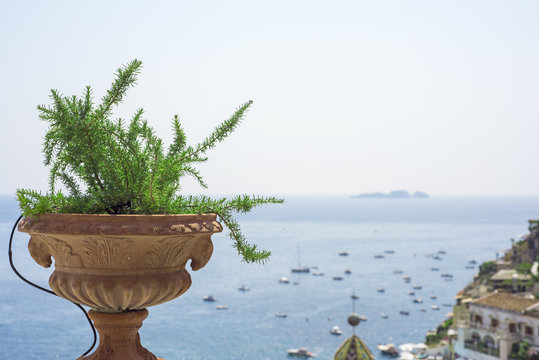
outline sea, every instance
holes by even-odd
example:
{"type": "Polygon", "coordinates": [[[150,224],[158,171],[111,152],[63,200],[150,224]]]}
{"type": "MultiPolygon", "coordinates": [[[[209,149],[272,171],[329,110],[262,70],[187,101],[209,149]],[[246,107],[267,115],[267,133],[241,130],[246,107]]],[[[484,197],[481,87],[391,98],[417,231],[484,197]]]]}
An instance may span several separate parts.
{"type": "MultiPolygon", "coordinates": [[[[344,196],[291,196],[281,205],[269,205],[237,217],[248,240],[272,252],[271,259],[263,265],[243,263],[233,248],[225,232],[213,236],[214,253],[206,268],[191,273],[193,284],[184,295],[165,304],[149,308],[149,315],[140,331],[143,345],[159,357],[169,360],[250,359],[288,359],[286,349],[305,347],[316,354],[316,359],[331,359],[341,343],[355,332],[368,346],[377,358],[384,358],[375,347],[382,343],[424,343],[427,331],[434,329],[451,313],[455,295],[472,280],[482,262],[501,257],[512,241],[528,233],[528,220],[539,218],[539,198],[493,198],[357,199],[344,196]],[[348,325],[347,316],[354,311],[366,317],[355,329],[348,325]],[[291,268],[299,265],[311,267],[311,273],[292,273],[291,268]],[[344,333],[338,337],[329,332],[336,324],[344,333]],[[216,302],[202,301],[206,295],[214,295],[216,302]],[[282,276],[291,280],[288,284],[278,282],[282,276]],[[279,312],[288,314],[286,318],[274,316],[279,312]],[[413,303],[415,297],[421,298],[424,303],[413,303]],[[405,282],[402,276],[411,276],[411,282],[405,282]],[[217,305],[226,305],[228,309],[218,310],[217,305]],[[244,284],[250,291],[237,290],[244,284]],[[445,278],[440,274],[451,274],[453,278],[445,278]],[[351,294],[360,298],[352,301],[351,294]],[[313,272],[324,273],[314,277],[313,272]]],[[[92,333],[84,314],[70,302],[29,287],[13,274],[8,262],[8,244],[10,232],[19,214],[14,196],[0,197],[0,249],[4,257],[0,262],[0,359],[76,359],[92,344],[92,333]]],[[[47,286],[52,270],[39,267],[30,257],[27,250],[28,234],[16,233],[13,242],[14,262],[20,272],[42,286],[47,286]]]]}

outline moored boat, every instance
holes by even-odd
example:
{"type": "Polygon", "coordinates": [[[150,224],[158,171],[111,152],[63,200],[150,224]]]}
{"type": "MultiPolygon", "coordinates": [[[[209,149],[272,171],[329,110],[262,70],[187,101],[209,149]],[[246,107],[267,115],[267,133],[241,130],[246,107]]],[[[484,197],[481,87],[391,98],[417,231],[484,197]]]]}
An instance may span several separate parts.
{"type": "Polygon", "coordinates": [[[384,355],[395,356],[395,357],[399,355],[399,353],[394,344],[381,344],[377,346],[378,350],[380,350],[384,355]]]}
{"type": "Polygon", "coordinates": [[[298,349],[289,349],[287,350],[287,354],[290,356],[301,357],[305,358],[314,357],[317,355],[309,351],[305,348],[300,348],[298,349]]]}
{"type": "Polygon", "coordinates": [[[342,333],[342,332],[337,325],[336,325],[331,328],[330,333],[333,335],[341,335],[342,333]]]}
{"type": "Polygon", "coordinates": [[[218,300],[214,297],[215,296],[210,295],[208,295],[203,297],[203,301],[210,302],[214,302],[218,300]]]}

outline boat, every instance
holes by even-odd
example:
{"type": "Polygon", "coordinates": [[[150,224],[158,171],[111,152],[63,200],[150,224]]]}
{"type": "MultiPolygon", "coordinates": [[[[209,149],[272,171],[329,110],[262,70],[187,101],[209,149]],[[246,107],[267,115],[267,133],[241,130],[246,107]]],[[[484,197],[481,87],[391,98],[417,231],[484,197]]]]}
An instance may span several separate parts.
{"type": "Polygon", "coordinates": [[[312,275],[315,276],[324,276],[324,273],[320,272],[313,272],[312,275]]]}
{"type": "Polygon", "coordinates": [[[381,254],[378,254],[374,255],[374,258],[379,258],[380,259],[385,257],[385,256],[381,254]]]}
{"type": "Polygon", "coordinates": [[[401,274],[404,272],[401,270],[394,270],[393,273],[396,274],[401,274]]]}
{"type": "Polygon", "coordinates": [[[420,311],[422,312],[426,312],[426,309],[425,308],[421,308],[420,311]]]}
{"type": "Polygon", "coordinates": [[[442,254],[444,255],[447,253],[443,250],[439,250],[438,253],[438,254],[442,254]]]}
{"type": "Polygon", "coordinates": [[[351,270],[347,269],[343,272],[346,274],[351,274],[351,270]]]}
{"type": "Polygon", "coordinates": [[[203,301],[212,302],[218,301],[217,300],[214,296],[210,295],[208,295],[203,297],[203,301]]]}
{"type": "Polygon", "coordinates": [[[435,256],[434,254],[433,259],[438,260],[443,260],[440,256],[436,255],[435,256]]]}
{"type": "Polygon", "coordinates": [[[412,301],[415,303],[421,303],[424,301],[420,298],[416,298],[412,301]]]}
{"type": "Polygon", "coordinates": [[[405,276],[404,275],[403,280],[408,283],[409,282],[411,281],[411,277],[409,276],[405,276]]]}
{"type": "Polygon", "coordinates": [[[388,318],[388,315],[384,313],[380,313],[380,317],[383,318],[388,318]]]}
{"type": "Polygon", "coordinates": [[[412,286],[413,288],[418,290],[423,288],[421,287],[423,286],[419,285],[416,284],[412,286]]]}
{"type": "Polygon", "coordinates": [[[364,315],[359,315],[358,318],[362,321],[367,321],[367,317],[364,315]]]}
{"type": "Polygon", "coordinates": [[[238,289],[238,290],[243,291],[249,291],[250,289],[245,285],[241,285],[238,289]]]}
{"type": "Polygon", "coordinates": [[[431,294],[430,297],[430,299],[437,299],[437,296],[433,294],[431,294]]]}
{"type": "Polygon", "coordinates": [[[477,262],[476,260],[473,260],[469,261],[469,265],[470,264],[474,265],[478,263],[477,262]]]}
{"type": "Polygon", "coordinates": [[[379,287],[378,289],[377,287],[377,291],[381,293],[385,292],[385,289],[383,287],[379,287]]]}
{"type": "Polygon", "coordinates": [[[287,314],[286,313],[278,312],[274,315],[277,317],[282,318],[286,318],[287,316],[287,314]]]}
{"type": "Polygon", "coordinates": [[[415,292],[411,290],[409,290],[408,293],[408,295],[413,296],[415,296],[415,292]]]}
{"type": "Polygon", "coordinates": [[[404,315],[409,315],[409,313],[410,312],[406,311],[401,310],[400,312],[399,310],[399,314],[404,315]]]}
{"type": "Polygon", "coordinates": [[[360,297],[354,294],[352,294],[351,297],[351,299],[356,300],[360,299],[358,298],[360,297]]]}
{"type": "Polygon", "coordinates": [[[444,303],[443,306],[448,307],[453,307],[453,304],[449,303],[444,303]]]}
{"type": "Polygon", "coordinates": [[[439,310],[439,307],[435,305],[433,305],[430,307],[434,310],[439,310]]]}
{"type": "Polygon", "coordinates": [[[333,280],[343,280],[343,277],[339,276],[333,276],[333,278],[332,276],[333,280]]]}
{"type": "Polygon", "coordinates": [[[432,266],[431,271],[439,271],[439,268],[433,267],[432,266]]]}
{"type": "Polygon", "coordinates": [[[309,273],[310,271],[310,267],[304,266],[301,265],[300,260],[300,250],[298,245],[298,252],[297,256],[298,260],[298,265],[297,267],[293,267],[291,270],[292,273],[309,273]]]}
{"type": "Polygon", "coordinates": [[[287,277],[282,277],[279,279],[279,283],[288,284],[289,284],[290,281],[289,280],[287,277]]]}
{"type": "Polygon", "coordinates": [[[344,251],[343,252],[339,252],[339,256],[347,256],[350,254],[348,252],[344,251]]]}
{"type": "Polygon", "coordinates": [[[385,250],[384,253],[389,254],[394,254],[394,250],[385,250]]]}
{"type": "Polygon", "coordinates": [[[468,269],[473,269],[476,267],[473,265],[466,265],[465,268],[468,269]]]}
{"type": "Polygon", "coordinates": [[[224,310],[228,309],[228,306],[224,305],[218,305],[217,304],[216,309],[220,310],[224,310]]]}
{"type": "Polygon", "coordinates": [[[447,273],[443,273],[442,272],[441,277],[450,278],[454,277],[453,276],[452,274],[447,273]]]}
{"type": "Polygon", "coordinates": [[[339,327],[335,325],[331,328],[330,333],[333,335],[341,335],[342,333],[342,332],[339,328],[339,327]]]}
{"type": "Polygon", "coordinates": [[[291,356],[306,358],[312,357],[316,357],[316,354],[313,353],[309,351],[305,348],[301,348],[297,349],[290,349],[286,350],[288,355],[291,356]]]}
{"type": "Polygon", "coordinates": [[[399,355],[399,353],[394,344],[387,344],[385,345],[381,344],[376,347],[382,352],[382,354],[391,356],[395,357],[399,355]]]}

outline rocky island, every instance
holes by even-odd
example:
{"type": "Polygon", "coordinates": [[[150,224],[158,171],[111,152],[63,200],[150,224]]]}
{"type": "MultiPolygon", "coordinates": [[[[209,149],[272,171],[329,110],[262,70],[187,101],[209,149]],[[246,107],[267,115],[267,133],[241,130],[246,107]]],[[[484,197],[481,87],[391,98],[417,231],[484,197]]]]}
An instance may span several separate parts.
{"type": "Polygon", "coordinates": [[[418,191],[415,192],[411,195],[408,191],[404,190],[396,190],[392,191],[388,194],[380,192],[372,193],[366,193],[357,195],[353,195],[352,198],[359,198],[380,199],[400,199],[415,198],[426,199],[430,196],[424,192],[418,191]]]}

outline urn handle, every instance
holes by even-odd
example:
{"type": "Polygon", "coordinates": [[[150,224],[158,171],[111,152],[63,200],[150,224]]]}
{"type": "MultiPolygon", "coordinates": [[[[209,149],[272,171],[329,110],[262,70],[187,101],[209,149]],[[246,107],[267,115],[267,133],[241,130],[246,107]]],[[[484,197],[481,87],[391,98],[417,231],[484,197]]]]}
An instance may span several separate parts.
{"type": "Polygon", "coordinates": [[[51,258],[52,254],[50,249],[46,242],[38,236],[32,235],[28,244],[28,248],[31,255],[35,262],[42,266],[46,268],[50,267],[52,263],[52,259],[51,258]]]}

